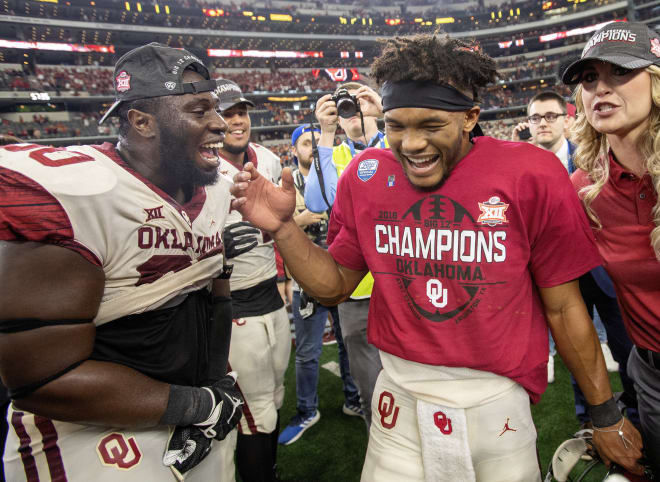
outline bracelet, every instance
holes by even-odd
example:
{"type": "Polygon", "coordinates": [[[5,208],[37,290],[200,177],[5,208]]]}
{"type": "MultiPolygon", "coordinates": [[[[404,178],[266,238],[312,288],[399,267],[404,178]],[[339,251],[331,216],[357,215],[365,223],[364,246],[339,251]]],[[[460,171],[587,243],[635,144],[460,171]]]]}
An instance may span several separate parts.
{"type": "Polygon", "coordinates": [[[588,407],[590,417],[595,428],[596,427],[608,427],[620,421],[622,416],[618,408],[615,400],[612,398],[601,404],[588,407]]]}
{"type": "Polygon", "coordinates": [[[605,430],[594,426],[593,429],[596,431],[605,433],[612,432],[617,432],[620,437],[625,448],[628,449],[632,444],[632,442],[626,439],[622,430],[623,426],[625,422],[625,417],[623,417],[621,421],[621,425],[616,429],[605,430]]]}

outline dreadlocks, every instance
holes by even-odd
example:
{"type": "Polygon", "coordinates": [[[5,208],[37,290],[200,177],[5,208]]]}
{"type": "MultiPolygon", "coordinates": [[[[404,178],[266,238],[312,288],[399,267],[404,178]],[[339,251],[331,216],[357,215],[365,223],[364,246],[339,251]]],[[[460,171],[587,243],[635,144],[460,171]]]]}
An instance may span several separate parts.
{"type": "Polygon", "coordinates": [[[406,37],[398,37],[381,40],[383,47],[381,55],[371,64],[371,75],[381,86],[384,82],[419,81],[443,84],[450,84],[462,91],[471,92],[477,101],[477,90],[490,82],[494,82],[497,74],[494,60],[480,51],[474,46],[457,39],[435,35],[423,34],[406,37]]]}

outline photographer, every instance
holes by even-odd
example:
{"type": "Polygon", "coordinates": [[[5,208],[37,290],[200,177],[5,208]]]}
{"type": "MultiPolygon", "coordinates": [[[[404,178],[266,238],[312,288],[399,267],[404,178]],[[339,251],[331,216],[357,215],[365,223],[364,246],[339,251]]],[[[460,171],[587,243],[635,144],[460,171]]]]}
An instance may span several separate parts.
{"type": "MultiPolygon", "coordinates": [[[[380,96],[368,86],[353,82],[340,85],[334,94],[321,97],[317,103],[316,116],[321,128],[321,136],[319,142],[319,162],[322,173],[325,198],[321,188],[316,170],[312,169],[308,178],[305,199],[306,206],[313,210],[327,209],[326,198],[329,205],[333,205],[338,178],[344,170],[353,157],[368,147],[388,148],[386,136],[377,129],[377,118],[382,116],[382,105],[380,96]],[[339,124],[348,137],[340,145],[333,147],[335,132],[339,124]]],[[[371,401],[376,379],[382,367],[378,351],[367,339],[367,318],[373,282],[373,276],[368,273],[349,299],[338,306],[342,331],[354,377],[360,393],[362,407],[368,429],[371,421],[371,401]]]]}
{"type": "MultiPolygon", "coordinates": [[[[279,443],[288,445],[299,439],[305,431],[319,420],[317,388],[319,375],[319,361],[323,344],[323,334],[329,312],[331,316],[339,353],[339,362],[345,400],[342,410],[347,415],[362,415],[358,391],[350,374],[348,357],[345,349],[339,322],[339,315],[336,307],[329,308],[318,304],[314,299],[307,298],[294,280],[292,308],[296,339],[296,380],[297,412],[279,437],[279,443]]],[[[305,207],[304,198],[306,183],[313,159],[312,134],[317,140],[320,132],[316,129],[312,132],[309,125],[298,126],[292,135],[292,150],[299,167],[292,172],[296,193],[296,209],[294,215],[294,220],[317,246],[327,248],[326,241],[328,225],[328,214],[325,210],[320,213],[313,212],[305,207]]]]}
{"type": "Polygon", "coordinates": [[[328,209],[334,201],[338,177],[354,156],[368,147],[389,148],[384,134],[378,130],[377,118],[382,117],[382,103],[379,95],[369,87],[353,81],[339,85],[334,94],[323,95],[317,102],[315,114],[321,129],[321,135],[318,144],[319,159],[324,182],[324,189],[328,204],[322,196],[318,175],[314,169],[310,171],[305,198],[306,206],[313,211],[318,212],[328,209]],[[335,134],[338,126],[342,128],[347,137],[340,145],[334,147],[335,134]],[[341,111],[338,113],[338,104],[341,111]]]}

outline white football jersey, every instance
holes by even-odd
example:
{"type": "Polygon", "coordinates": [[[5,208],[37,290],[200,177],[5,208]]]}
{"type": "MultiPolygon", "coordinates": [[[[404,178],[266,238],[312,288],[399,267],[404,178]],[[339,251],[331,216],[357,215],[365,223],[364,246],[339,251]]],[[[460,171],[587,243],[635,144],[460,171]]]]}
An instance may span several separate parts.
{"type": "MultiPolygon", "coordinates": [[[[259,244],[251,250],[229,261],[234,267],[230,281],[231,291],[240,290],[252,287],[277,275],[273,245],[273,241],[268,234],[262,231],[258,238],[259,244]]],[[[282,170],[279,157],[266,148],[258,144],[250,143],[248,147],[248,161],[253,162],[261,174],[275,184],[279,181],[282,170]]],[[[233,178],[236,173],[242,170],[242,166],[235,165],[221,156],[221,173],[233,178]]],[[[237,211],[233,210],[228,216],[226,222],[227,226],[242,221],[242,215],[237,211]]]]}
{"type": "Polygon", "coordinates": [[[198,189],[190,201],[182,206],[123,162],[113,145],[56,148],[27,144],[18,144],[0,148],[0,175],[13,185],[5,195],[14,207],[0,213],[0,239],[19,239],[59,244],[75,250],[104,269],[106,279],[103,297],[95,322],[99,325],[117,318],[158,308],[176,296],[206,287],[221,272],[223,262],[221,235],[230,206],[229,180],[221,176],[216,184],[198,189]],[[31,199],[55,198],[48,206],[32,208],[28,217],[27,206],[31,199]]]}

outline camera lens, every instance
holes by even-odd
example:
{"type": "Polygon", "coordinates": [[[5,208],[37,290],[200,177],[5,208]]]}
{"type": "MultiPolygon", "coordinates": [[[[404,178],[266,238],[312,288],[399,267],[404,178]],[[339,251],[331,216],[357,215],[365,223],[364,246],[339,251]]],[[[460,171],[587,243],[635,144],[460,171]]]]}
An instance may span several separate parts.
{"type": "Polygon", "coordinates": [[[355,116],[357,112],[357,106],[355,102],[349,97],[345,97],[337,100],[337,112],[339,117],[345,118],[349,118],[355,116]]]}

